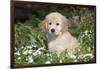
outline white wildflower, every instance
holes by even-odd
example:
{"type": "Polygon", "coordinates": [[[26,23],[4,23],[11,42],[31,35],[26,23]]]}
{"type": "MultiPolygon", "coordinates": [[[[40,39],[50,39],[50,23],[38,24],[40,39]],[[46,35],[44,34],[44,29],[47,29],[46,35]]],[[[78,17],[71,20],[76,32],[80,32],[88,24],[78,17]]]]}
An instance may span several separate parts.
{"type": "Polygon", "coordinates": [[[74,62],[77,62],[77,60],[74,60],[74,62]]]}
{"type": "Polygon", "coordinates": [[[44,50],[44,47],[42,47],[37,50],[44,50]]]}
{"type": "Polygon", "coordinates": [[[61,60],[58,62],[62,63],[64,61],[61,60]]]}
{"type": "Polygon", "coordinates": [[[50,56],[52,55],[48,53],[45,55],[50,56]]]}
{"type": "Polygon", "coordinates": [[[32,49],[32,46],[27,46],[27,48],[32,49]]]}
{"type": "Polygon", "coordinates": [[[16,46],[15,49],[16,50],[17,50],[16,46]]]}
{"type": "Polygon", "coordinates": [[[77,50],[80,51],[80,49],[77,50]]]}
{"type": "Polygon", "coordinates": [[[22,49],[25,47],[21,46],[22,49]]]}
{"type": "Polygon", "coordinates": [[[27,55],[28,54],[28,50],[26,50],[22,52],[24,53],[22,54],[27,55]]]}
{"type": "Polygon", "coordinates": [[[93,54],[86,54],[85,57],[90,56],[92,59],[94,57],[93,54]]]}
{"type": "Polygon", "coordinates": [[[41,54],[43,52],[39,51],[42,49],[40,48],[34,52],[33,55],[36,56],[37,54],[41,54]]]}
{"type": "Polygon", "coordinates": [[[42,52],[40,51],[45,49],[42,47],[40,48],[36,51],[37,54],[41,54],[42,52]]]}
{"type": "Polygon", "coordinates": [[[88,35],[88,30],[87,30],[83,33],[86,35],[88,35]]]}
{"type": "Polygon", "coordinates": [[[82,31],[81,34],[83,33],[82,31]]]}
{"type": "Polygon", "coordinates": [[[28,58],[24,59],[27,61],[28,61],[28,58]]]}
{"type": "Polygon", "coordinates": [[[71,58],[75,59],[77,57],[74,55],[70,55],[71,58]]]}
{"type": "Polygon", "coordinates": [[[35,56],[38,54],[35,52],[32,54],[35,56]]]}
{"type": "Polygon", "coordinates": [[[20,58],[22,57],[18,57],[18,60],[22,59],[20,58]]]}
{"type": "Polygon", "coordinates": [[[36,51],[37,54],[41,54],[42,52],[39,50],[36,51]]]}
{"type": "Polygon", "coordinates": [[[14,54],[16,55],[20,55],[20,52],[19,51],[14,54]]]}
{"type": "Polygon", "coordinates": [[[32,63],[33,61],[33,60],[32,56],[28,56],[28,61],[29,59],[28,63],[32,63]]]}
{"type": "Polygon", "coordinates": [[[52,63],[49,61],[44,62],[47,64],[48,64],[52,63]]]}
{"type": "Polygon", "coordinates": [[[92,58],[94,57],[93,54],[89,53],[91,54],[83,54],[79,55],[79,58],[84,58],[88,56],[92,58]]]}

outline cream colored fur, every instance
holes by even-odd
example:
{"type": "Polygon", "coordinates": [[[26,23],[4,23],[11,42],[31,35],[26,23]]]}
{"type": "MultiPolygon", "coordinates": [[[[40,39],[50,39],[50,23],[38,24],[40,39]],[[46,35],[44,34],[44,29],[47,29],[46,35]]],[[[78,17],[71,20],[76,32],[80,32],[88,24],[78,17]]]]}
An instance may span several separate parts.
{"type": "Polygon", "coordinates": [[[66,49],[67,49],[68,53],[71,54],[75,54],[75,50],[79,47],[79,43],[77,39],[70,34],[70,32],[68,32],[68,23],[69,23],[67,18],[64,18],[66,17],[61,14],[57,12],[53,12],[53,13],[48,14],[44,20],[43,19],[42,25],[42,29],[47,32],[48,44],[48,48],[50,52],[53,52],[58,54],[58,55],[66,49]],[[54,30],[55,28],[55,32],[51,32],[52,27],[54,30]],[[56,23],[59,23],[59,25],[56,25],[56,23]],[[49,23],[53,23],[51,24],[49,26],[49,23]]]}

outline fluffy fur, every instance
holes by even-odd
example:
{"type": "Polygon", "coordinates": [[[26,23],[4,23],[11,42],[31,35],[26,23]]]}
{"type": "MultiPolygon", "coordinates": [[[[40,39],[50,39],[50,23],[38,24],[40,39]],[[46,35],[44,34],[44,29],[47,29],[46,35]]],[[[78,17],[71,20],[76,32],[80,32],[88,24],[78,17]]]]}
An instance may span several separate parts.
{"type": "Polygon", "coordinates": [[[69,31],[68,33],[68,30],[69,22],[67,18],[61,14],[57,12],[53,12],[53,13],[48,14],[42,22],[42,27],[43,31],[47,32],[48,44],[48,48],[50,52],[53,52],[59,54],[65,50],[66,48],[69,54],[75,54],[76,47],[77,49],[79,47],[79,43],[76,38],[71,35],[69,31]]]}

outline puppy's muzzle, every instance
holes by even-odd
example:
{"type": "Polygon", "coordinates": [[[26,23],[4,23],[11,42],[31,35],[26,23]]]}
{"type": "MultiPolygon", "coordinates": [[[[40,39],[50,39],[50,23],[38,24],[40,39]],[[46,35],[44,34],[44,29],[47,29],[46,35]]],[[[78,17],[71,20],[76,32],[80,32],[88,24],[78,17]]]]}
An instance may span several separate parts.
{"type": "Polygon", "coordinates": [[[55,29],[51,29],[51,32],[54,33],[55,31],[55,29]]]}

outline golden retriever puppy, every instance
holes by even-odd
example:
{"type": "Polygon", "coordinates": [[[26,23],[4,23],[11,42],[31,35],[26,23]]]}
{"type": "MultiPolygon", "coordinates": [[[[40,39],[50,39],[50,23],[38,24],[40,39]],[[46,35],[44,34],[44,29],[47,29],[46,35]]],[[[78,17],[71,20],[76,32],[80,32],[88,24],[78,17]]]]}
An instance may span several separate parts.
{"type": "Polygon", "coordinates": [[[77,39],[71,35],[69,31],[68,32],[68,28],[69,22],[67,18],[61,14],[57,12],[53,12],[49,14],[48,14],[42,22],[42,29],[46,32],[47,32],[48,46],[49,51],[52,52],[59,54],[58,55],[66,49],[67,49],[69,55],[70,54],[74,54],[77,47],[78,48],[79,47],[79,43],[77,39]]]}

